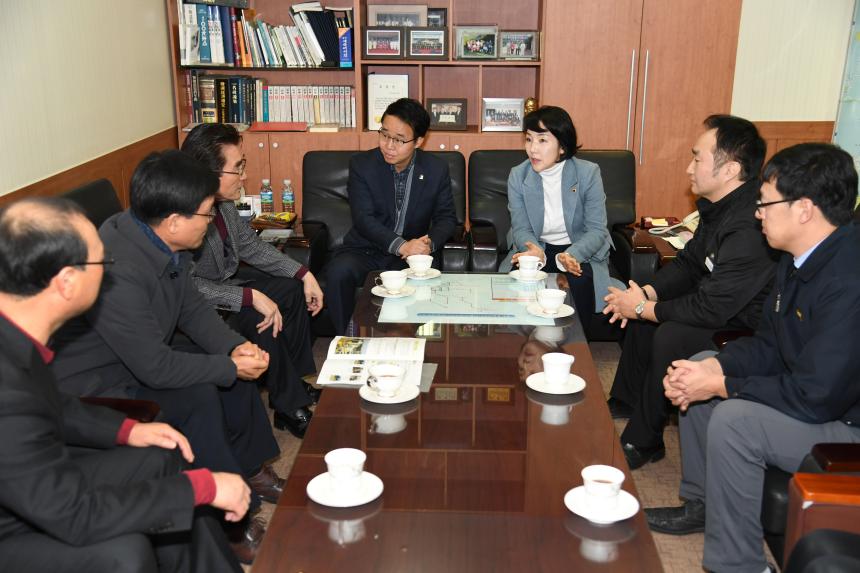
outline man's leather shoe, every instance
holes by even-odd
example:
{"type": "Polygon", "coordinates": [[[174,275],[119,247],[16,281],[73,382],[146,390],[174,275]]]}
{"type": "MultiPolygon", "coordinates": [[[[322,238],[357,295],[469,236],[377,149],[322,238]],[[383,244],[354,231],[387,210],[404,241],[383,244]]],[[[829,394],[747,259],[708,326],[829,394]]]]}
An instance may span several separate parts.
{"type": "Polygon", "coordinates": [[[227,525],[226,530],[227,535],[230,546],[234,554],[239,561],[244,564],[251,564],[256,556],[260,544],[265,533],[265,521],[260,517],[248,517],[237,523],[231,523],[227,525]]]}
{"type": "Polygon", "coordinates": [[[321,396],[322,390],[314,387],[310,384],[303,382],[306,391],[308,395],[311,399],[313,404],[317,404],[319,401],[321,396]]]}
{"type": "Polygon", "coordinates": [[[654,531],[674,535],[684,535],[705,531],[705,503],[701,500],[690,500],[678,507],[666,507],[645,509],[644,512],[650,528],[654,531]]]}
{"type": "Polygon", "coordinates": [[[647,463],[659,461],[665,457],[665,447],[662,443],[656,446],[648,447],[641,447],[635,446],[629,443],[623,443],[622,447],[624,455],[630,470],[638,469],[647,463]]]}
{"type": "Polygon", "coordinates": [[[633,413],[633,408],[625,403],[613,397],[610,397],[607,403],[612,419],[629,419],[633,413]]]}
{"type": "Polygon", "coordinates": [[[252,491],[259,496],[265,501],[271,503],[277,503],[279,497],[283,491],[285,480],[279,477],[275,472],[271,465],[264,465],[256,475],[248,479],[247,481],[252,491]]]}
{"type": "Polygon", "coordinates": [[[281,430],[287,430],[299,439],[303,438],[312,418],[312,413],[306,408],[302,407],[292,412],[287,414],[275,411],[273,424],[276,429],[281,430]]]}

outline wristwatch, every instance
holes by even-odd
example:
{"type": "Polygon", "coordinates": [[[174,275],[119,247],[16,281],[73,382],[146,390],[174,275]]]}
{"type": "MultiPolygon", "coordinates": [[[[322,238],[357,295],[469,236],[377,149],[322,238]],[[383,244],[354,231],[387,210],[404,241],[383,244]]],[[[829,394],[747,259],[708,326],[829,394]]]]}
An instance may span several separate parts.
{"type": "Polygon", "coordinates": [[[634,311],[638,319],[642,319],[642,315],[645,309],[646,301],[646,299],[644,299],[636,305],[634,309],[634,311]]]}

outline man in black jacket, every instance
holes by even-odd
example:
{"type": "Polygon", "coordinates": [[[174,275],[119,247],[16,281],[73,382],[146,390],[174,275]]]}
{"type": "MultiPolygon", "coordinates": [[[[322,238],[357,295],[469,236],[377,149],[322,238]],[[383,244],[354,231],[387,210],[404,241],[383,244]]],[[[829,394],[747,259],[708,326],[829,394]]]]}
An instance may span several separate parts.
{"type": "Polygon", "coordinates": [[[760,226],[754,215],[760,182],[758,177],[765,154],[765,144],[752,122],[732,116],[713,115],[704,122],[706,128],[693,147],[693,158],[687,170],[700,214],[700,223],[693,237],[673,262],[658,271],[653,285],[641,287],[632,281],[626,291],[610,287],[605,314],[613,314],[611,321],[620,320],[628,328],[609,403],[614,418],[630,417],[621,439],[627,463],[632,470],[664,457],[663,430],[668,414],[668,403],[663,395],[662,378],[671,362],[714,347],[712,337],[719,329],[754,329],[759,322],[762,303],[770,288],[775,260],[760,232],[760,226]]]}
{"type": "Polygon", "coordinates": [[[765,465],[772,465],[794,474],[814,444],[822,442],[860,442],[860,336],[860,229],[851,223],[859,180],[850,154],[829,144],[808,143],[777,152],[765,168],[757,213],[769,245],[784,252],[778,266],[773,291],[764,303],[761,324],[754,337],[742,338],[726,346],[715,358],[712,351],[687,360],[674,360],[664,381],[665,396],[687,413],[681,417],[682,479],[679,495],[687,501],[683,506],[645,510],[650,527],[656,531],[678,535],[706,530],[703,565],[707,570],[758,573],[767,570],[760,517],[765,465]]]}

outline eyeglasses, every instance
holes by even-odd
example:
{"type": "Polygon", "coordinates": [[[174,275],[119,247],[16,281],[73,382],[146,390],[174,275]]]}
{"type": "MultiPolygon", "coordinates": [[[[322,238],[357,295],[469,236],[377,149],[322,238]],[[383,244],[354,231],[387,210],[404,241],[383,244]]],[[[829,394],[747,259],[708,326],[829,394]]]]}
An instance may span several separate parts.
{"type": "Polygon", "coordinates": [[[378,132],[380,141],[384,144],[392,143],[396,147],[400,147],[408,143],[416,140],[418,138],[414,138],[409,140],[405,140],[388,135],[383,129],[379,129],[378,132]]]}
{"type": "Polygon", "coordinates": [[[230,174],[237,175],[241,176],[245,174],[246,170],[246,161],[244,158],[240,163],[237,171],[232,171],[222,170],[215,172],[222,174],[230,174]]]}
{"type": "Polygon", "coordinates": [[[797,201],[794,199],[785,199],[781,200],[773,201],[768,202],[756,201],[756,211],[763,211],[767,207],[777,204],[797,201]]]}
{"type": "Polygon", "coordinates": [[[216,213],[215,208],[208,213],[192,213],[191,215],[199,216],[203,217],[207,217],[209,222],[212,222],[216,216],[216,213]]]}

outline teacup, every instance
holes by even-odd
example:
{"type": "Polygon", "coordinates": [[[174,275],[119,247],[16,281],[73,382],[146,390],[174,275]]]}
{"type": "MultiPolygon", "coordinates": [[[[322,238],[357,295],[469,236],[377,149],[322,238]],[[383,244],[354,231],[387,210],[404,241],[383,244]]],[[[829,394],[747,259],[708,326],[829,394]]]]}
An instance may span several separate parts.
{"type": "Polygon", "coordinates": [[[399,294],[406,283],[407,275],[405,271],[402,270],[398,271],[384,271],[374,280],[378,287],[380,285],[390,294],[399,294]]]}
{"type": "Polygon", "coordinates": [[[405,370],[402,366],[396,364],[386,363],[380,363],[370,366],[369,370],[368,385],[377,392],[380,397],[393,397],[402,384],[405,370]]]}
{"type": "Polygon", "coordinates": [[[623,472],[615,467],[604,465],[592,465],[584,468],[581,472],[585,489],[587,503],[593,508],[600,510],[610,510],[617,507],[620,489],[625,477],[623,472]]]}
{"type": "Polygon", "coordinates": [[[547,404],[542,406],[540,417],[541,422],[548,425],[552,425],[556,426],[565,425],[570,421],[570,413],[572,409],[572,405],[555,405],[547,404]]]}
{"type": "Polygon", "coordinates": [[[619,550],[618,543],[601,541],[584,538],[581,542],[580,547],[580,554],[590,561],[598,563],[606,563],[614,561],[618,558],[619,550]]]}
{"type": "Polygon", "coordinates": [[[537,273],[544,265],[543,261],[538,257],[530,255],[522,255],[517,258],[520,278],[531,278],[535,277],[537,273]]]}
{"type": "Polygon", "coordinates": [[[407,424],[405,416],[401,414],[386,414],[382,415],[372,415],[369,433],[384,434],[393,434],[401,432],[406,428],[407,424]]]}
{"type": "Polygon", "coordinates": [[[558,289],[542,289],[537,291],[536,296],[538,303],[545,314],[556,314],[566,298],[566,292],[558,289]]]}
{"type": "Polygon", "coordinates": [[[570,372],[571,367],[574,361],[574,356],[564,353],[556,352],[544,353],[541,357],[543,365],[544,379],[547,385],[554,385],[563,384],[569,380],[570,372]]]}
{"type": "Polygon", "coordinates": [[[360,488],[364,464],[366,460],[366,455],[363,451],[352,448],[339,448],[328,452],[324,458],[332,483],[332,488],[337,495],[346,496],[357,493],[360,488]]]}
{"type": "Polygon", "coordinates": [[[366,533],[366,527],[362,519],[354,520],[337,520],[333,521],[329,524],[328,535],[330,539],[339,545],[342,546],[359,541],[365,537],[366,533]]]}
{"type": "Polygon", "coordinates": [[[406,260],[412,272],[416,276],[425,276],[431,267],[433,261],[433,257],[429,255],[409,255],[406,260]]]}

